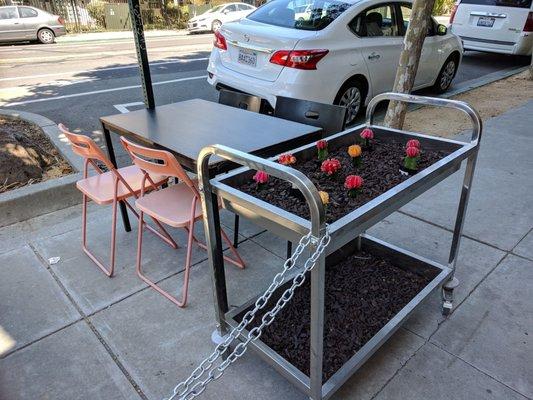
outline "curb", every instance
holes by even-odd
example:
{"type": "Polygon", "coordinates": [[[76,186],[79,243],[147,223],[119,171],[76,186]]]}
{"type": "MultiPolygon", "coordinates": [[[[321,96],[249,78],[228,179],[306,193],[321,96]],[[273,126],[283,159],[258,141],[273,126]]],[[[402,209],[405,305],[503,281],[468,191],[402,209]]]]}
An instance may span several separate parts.
{"type": "Polygon", "coordinates": [[[75,155],[63,136],[54,122],[40,115],[22,111],[0,109],[0,115],[21,119],[39,126],[41,129],[76,172],[70,175],[26,186],[0,194],[0,213],[2,217],[0,221],[0,227],[6,226],[80,203],[81,197],[75,186],[76,181],[82,178],[83,161],[75,155]]]}

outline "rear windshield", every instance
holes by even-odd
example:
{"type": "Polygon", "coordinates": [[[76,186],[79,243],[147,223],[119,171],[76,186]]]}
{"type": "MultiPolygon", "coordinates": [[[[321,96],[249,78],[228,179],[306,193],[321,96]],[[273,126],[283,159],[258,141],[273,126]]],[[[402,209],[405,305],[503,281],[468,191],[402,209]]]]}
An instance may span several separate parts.
{"type": "Polygon", "coordinates": [[[272,25],[296,29],[317,31],[323,29],[350,7],[350,4],[334,0],[272,0],[258,9],[247,18],[251,20],[272,25]]]}
{"type": "Polygon", "coordinates": [[[514,7],[521,8],[530,8],[533,0],[462,0],[461,3],[464,4],[472,4],[492,6],[514,7]]]}

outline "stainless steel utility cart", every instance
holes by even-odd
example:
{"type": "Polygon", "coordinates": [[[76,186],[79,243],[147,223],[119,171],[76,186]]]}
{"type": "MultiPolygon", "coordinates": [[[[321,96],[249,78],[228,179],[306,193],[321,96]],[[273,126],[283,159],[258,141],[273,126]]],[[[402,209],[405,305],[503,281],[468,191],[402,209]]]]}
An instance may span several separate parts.
{"type": "MultiPolygon", "coordinates": [[[[331,147],[345,147],[353,143],[364,127],[372,127],[376,139],[403,141],[417,138],[424,149],[442,150],[450,154],[326,227],[324,209],[317,189],[303,173],[270,160],[261,159],[220,145],[211,146],[202,150],[198,162],[205,222],[213,280],[217,322],[222,337],[240,324],[234,317],[247,309],[256,299],[232,310],[228,307],[220,231],[218,200],[222,201],[225,208],[246,218],[287,240],[297,242],[311,232],[309,251],[317,256],[310,269],[311,289],[310,377],[303,373],[256,337],[251,341],[248,329],[240,330],[238,339],[256,351],[266,361],[313,400],[327,399],[393,334],[416,307],[434,290],[442,288],[444,314],[450,313],[454,290],[458,283],[454,276],[456,260],[477,157],[482,129],[479,114],[464,102],[392,93],[376,96],[367,107],[367,123],[329,137],[328,141],[331,147]],[[323,383],[323,355],[325,276],[326,262],[361,249],[392,260],[397,266],[430,278],[429,284],[421,291],[329,379],[323,383]],[[458,170],[465,159],[467,161],[448,264],[442,265],[364,234],[367,229],[458,170]],[[393,100],[430,106],[453,108],[466,113],[471,119],[473,126],[472,138],[469,143],[386,128],[374,125],[374,114],[377,104],[385,100],[393,100]],[[301,191],[309,206],[311,218],[307,220],[235,189],[235,184],[250,180],[254,170],[262,170],[273,176],[289,182],[301,191]],[[221,177],[209,179],[208,168],[209,158],[214,155],[245,166],[221,177]],[[328,238],[324,252],[324,237],[328,238]]],[[[291,151],[301,161],[315,156],[316,149],[314,143],[291,151]]]]}

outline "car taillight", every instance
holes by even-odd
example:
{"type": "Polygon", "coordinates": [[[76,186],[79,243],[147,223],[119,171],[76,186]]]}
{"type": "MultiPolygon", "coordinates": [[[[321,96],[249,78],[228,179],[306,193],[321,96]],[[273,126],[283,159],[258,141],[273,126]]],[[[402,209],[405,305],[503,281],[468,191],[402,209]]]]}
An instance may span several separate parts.
{"type": "Polygon", "coordinates": [[[214,46],[222,50],[227,50],[227,45],[225,37],[218,31],[215,31],[214,36],[214,46]]]}
{"type": "Polygon", "coordinates": [[[272,63],[292,68],[307,70],[317,70],[316,65],[330,50],[295,50],[291,51],[285,50],[281,50],[276,52],[271,56],[270,61],[272,63]]]}
{"type": "Polygon", "coordinates": [[[523,32],[533,32],[533,12],[529,12],[528,17],[524,26],[523,32]]]}
{"type": "Polygon", "coordinates": [[[64,25],[65,22],[63,18],[62,17],[58,17],[58,22],[60,25],[64,25]]]}

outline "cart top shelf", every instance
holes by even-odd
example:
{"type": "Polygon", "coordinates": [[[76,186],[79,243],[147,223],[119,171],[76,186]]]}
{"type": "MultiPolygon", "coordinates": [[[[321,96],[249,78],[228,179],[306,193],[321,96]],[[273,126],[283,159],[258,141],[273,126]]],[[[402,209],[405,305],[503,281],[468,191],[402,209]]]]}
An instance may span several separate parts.
{"type": "MultiPolygon", "coordinates": [[[[384,143],[404,143],[410,139],[418,139],[423,150],[441,152],[443,157],[426,168],[411,176],[331,223],[328,228],[333,241],[328,248],[328,253],[333,252],[410,201],[437,184],[459,169],[462,161],[478,151],[481,124],[476,112],[464,103],[455,101],[394,94],[387,94],[376,97],[369,105],[367,123],[327,137],[330,149],[345,148],[354,143],[360,132],[366,127],[371,127],[375,135],[375,140],[384,143]],[[373,113],[377,104],[382,100],[391,99],[406,100],[406,96],[409,102],[457,108],[471,116],[474,128],[471,142],[465,142],[387,128],[373,125],[373,113]]],[[[202,157],[209,159],[209,154],[215,154],[245,166],[226,175],[218,177],[209,181],[209,189],[221,198],[225,208],[252,220],[259,225],[290,241],[297,241],[316,225],[316,232],[324,226],[325,219],[324,210],[316,187],[306,175],[296,169],[278,164],[275,157],[267,160],[244,154],[222,146],[216,145],[203,151],[200,157],[199,168],[202,164],[202,157]],[[255,170],[262,170],[279,179],[287,181],[301,191],[310,208],[311,219],[304,218],[238,189],[239,185],[250,181],[255,170]]],[[[305,161],[316,157],[316,145],[314,143],[292,150],[298,160],[305,161]]]]}

